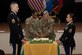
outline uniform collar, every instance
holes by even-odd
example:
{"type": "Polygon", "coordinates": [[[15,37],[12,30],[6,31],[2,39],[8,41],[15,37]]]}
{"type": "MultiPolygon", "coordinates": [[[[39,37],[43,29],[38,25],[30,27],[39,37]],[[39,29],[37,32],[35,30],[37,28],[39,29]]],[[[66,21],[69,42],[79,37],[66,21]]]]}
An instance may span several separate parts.
{"type": "Polygon", "coordinates": [[[12,12],[17,15],[17,13],[13,11],[10,12],[12,12]]]}

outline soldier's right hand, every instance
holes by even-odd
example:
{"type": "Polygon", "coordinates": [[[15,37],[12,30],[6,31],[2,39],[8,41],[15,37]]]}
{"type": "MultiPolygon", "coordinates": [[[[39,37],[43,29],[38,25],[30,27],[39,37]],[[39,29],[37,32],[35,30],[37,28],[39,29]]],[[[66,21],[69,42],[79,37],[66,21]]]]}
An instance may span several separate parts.
{"type": "Polygon", "coordinates": [[[23,39],[21,40],[23,44],[27,43],[25,42],[27,41],[23,39]]]}

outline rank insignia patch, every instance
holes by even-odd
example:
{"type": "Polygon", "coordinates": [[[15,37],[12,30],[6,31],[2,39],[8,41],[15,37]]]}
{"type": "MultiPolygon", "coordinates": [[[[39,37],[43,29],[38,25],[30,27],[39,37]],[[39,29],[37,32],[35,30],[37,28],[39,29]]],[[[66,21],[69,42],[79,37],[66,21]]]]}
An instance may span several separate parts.
{"type": "Polygon", "coordinates": [[[15,19],[12,19],[12,23],[15,23],[15,19]]]}

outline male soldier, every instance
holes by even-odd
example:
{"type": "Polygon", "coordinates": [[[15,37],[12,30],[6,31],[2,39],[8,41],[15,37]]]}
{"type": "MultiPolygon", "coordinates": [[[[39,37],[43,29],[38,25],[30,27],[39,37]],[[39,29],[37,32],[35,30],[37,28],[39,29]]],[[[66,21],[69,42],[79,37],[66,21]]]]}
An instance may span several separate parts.
{"type": "Polygon", "coordinates": [[[27,39],[30,38],[30,39],[37,38],[39,36],[38,32],[39,28],[39,24],[38,13],[37,11],[33,10],[32,12],[32,16],[26,19],[25,23],[26,25],[26,31],[25,35],[27,39]]]}
{"type": "Polygon", "coordinates": [[[16,50],[17,48],[17,55],[20,55],[22,44],[23,40],[24,42],[24,37],[20,23],[20,21],[17,15],[17,13],[19,9],[19,7],[17,3],[16,2],[12,2],[10,5],[11,12],[8,17],[8,22],[10,30],[10,44],[12,44],[13,50],[13,55],[16,55],[16,50]],[[16,47],[16,43],[18,46],[16,47]]]}
{"type": "Polygon", "coordinates": [[[41,36],[39,37],[49,38],[53,40],[55,39],[54,26],[55,22],[54,21],[49,15],[48,11],[44,11],[43,14],[43,16],[40,21],[40,29],[41,33],[40,31],[41,36]]]}

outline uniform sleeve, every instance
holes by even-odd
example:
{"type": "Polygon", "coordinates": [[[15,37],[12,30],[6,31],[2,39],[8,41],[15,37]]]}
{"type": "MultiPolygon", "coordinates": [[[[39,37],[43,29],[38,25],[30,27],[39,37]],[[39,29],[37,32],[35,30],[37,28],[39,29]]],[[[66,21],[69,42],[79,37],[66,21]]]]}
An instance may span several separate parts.
{"type": "Polygon", "coordinates": [[[63,43],[67,40],[70,35],[70,33],[65,31],[64,32],[60,38],[59,40],[63,43]]]}
{"type": "Polygon", "coordinates": [[[61,37],[59,39],[63,44],[64,42],[66,37],[64,36],[65,34],[64,32],[61,37]]]}
{"type": "Polygon", "coordinates": [[[49,27],[46,33],[45,34],[45,35],[49,35],[52,34],[53,30],[54,32],[54,27],[55,23],[53,19],[49,22],[48,28],[49,27]]]}
{"type": "Polygon", "coordinates": [[[32,28],[34,28],[31,23],[29,30],[30,33],[37,36],[37,31],[32,28]]]}
{"type": "Polygon", "coordinates": [[[26,26],[25,31],[26,29],[26,34],[25,34],[27,38],[29,37],[27,33],[29,32],[31,34],[36,34],[37,33],[34,29],[33,31],[33,27],[31,21],[32,21],[31,18],[27,18],[25,22],[26,26]]]}
{"type": "Polygon", "coordinates": [[[28,39],[29,36],[28,31],[29,26],[28,17],[25,21],[25,37],[28,39]]]}
{"type": "Polygon", "coordinates": [[[69,39],[73,38],[73,37],[75,33],[76,28],[75,24],[72,24],[69,29],[68,32],[68,36],[70,36],[66,38],[69,39]]]}
{"type": "Polygon", "coordinates": [[[18,33],[19,31],[19,37],[21,40],[25,38],[24,37],[21,26],[17,29],[19,29],[18,33]]]}
{"type": "Polygon", "coordinates": [[[12,14],[11,13],[8,17],[8,23],[13,30],[13,31],[18,33],[16,26],[17,26],[15,18],[16,17],[12,14]]]}

